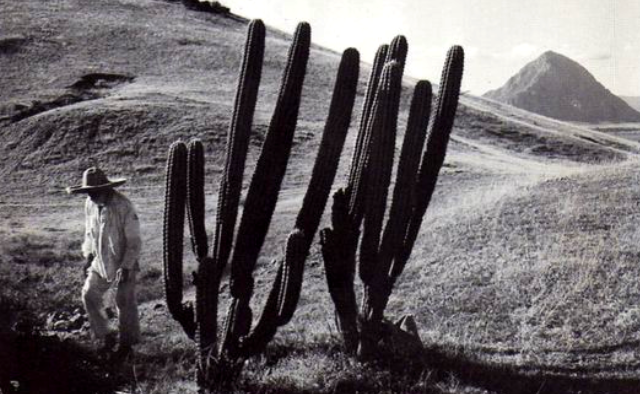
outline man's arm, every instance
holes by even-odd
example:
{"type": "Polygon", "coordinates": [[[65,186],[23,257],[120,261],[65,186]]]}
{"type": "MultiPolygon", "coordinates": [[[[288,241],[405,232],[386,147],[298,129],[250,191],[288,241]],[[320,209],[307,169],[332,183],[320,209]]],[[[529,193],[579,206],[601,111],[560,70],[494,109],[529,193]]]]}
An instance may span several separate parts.
{"type": "Polygon", "coordinates": [[[133,206],[129,206],[125,216],[124,225],[124,233],[126,242],[126,246],[120,266],[123,270],[132,270],[139,257],[141,246],[140,225],[138,217],[133,206]]]}
{"type": "Polygon", "coordinates": [[[85,263],[83,267],[83,271],[86,276],[88,274],[88,270],[92,263],[94,257],[93,250],[93,243],[91,231],[90,204],[89,198],[87,198],[85,202],[85,230],[84,241],[82,245],[82,254],[85,259],[85,263]]]}
{"type": "Polygon", "coordinates": [[[82,245],[82,251],[83,255],[87,260],[93,253],[93,245],[91,231],[90,205],[91,203],[88,197],[85,202],[85,232],[84,241],[82,245]]]}

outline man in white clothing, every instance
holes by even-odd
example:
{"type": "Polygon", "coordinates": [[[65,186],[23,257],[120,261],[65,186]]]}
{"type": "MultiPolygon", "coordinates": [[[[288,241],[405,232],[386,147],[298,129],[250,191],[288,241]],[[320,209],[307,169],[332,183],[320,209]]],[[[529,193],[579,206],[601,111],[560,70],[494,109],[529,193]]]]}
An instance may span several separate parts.
{"type": "Polygon", "coordinates": [[[86,170],[83,175],[82,185],[67,188],[68,193],[89,195],[85,203],[85,236],[82,248],[83,254],[86,259],[85,269],[86,279],[82,291],[82,298],[89,321],[96,338],[102,342],[101,353],[110,354],[116,344],[116,333],[110,330],[107,317],[104,310],[103,301],[105,293],[112,288],[116,289],[116,304],[118,315],[119,346],[115,356],[122,359],[132,353],[132,346],[140,341],[140,328],[135,289],[136,273],[139,269],[138,261],[141,247],[140,228],[138,217],[131,201],[113,188],[124,183],[125,179],[110,180],[99,168],[93,167],[86,170]]]}

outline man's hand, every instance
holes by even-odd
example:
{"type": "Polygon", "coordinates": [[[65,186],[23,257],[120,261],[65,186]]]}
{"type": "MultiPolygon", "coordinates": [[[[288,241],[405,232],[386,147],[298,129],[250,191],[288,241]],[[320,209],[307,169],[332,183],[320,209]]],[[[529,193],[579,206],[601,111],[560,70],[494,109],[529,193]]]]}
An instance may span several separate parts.
{"type": "Polygon", "coordinates": [[[120,268],[117,273],[117,277],[119,277],[119,283],[126,283],[129,281],[130,271],[129,269],[125,268],[120,268]]]}
{"type": "Polygon", "coordinates": [[[88,272],[94,258],[95,257],[91,254],[88,256],[87,257],[85,263],[83,267],[84,276],[86,277],[88,276],[88,272]]]}

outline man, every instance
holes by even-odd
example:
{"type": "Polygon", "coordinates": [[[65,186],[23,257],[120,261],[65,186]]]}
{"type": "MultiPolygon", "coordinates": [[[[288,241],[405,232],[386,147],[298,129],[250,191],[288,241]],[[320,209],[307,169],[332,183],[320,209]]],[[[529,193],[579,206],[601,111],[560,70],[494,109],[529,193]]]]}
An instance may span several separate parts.
{"type": "Polygon", "coordinates": [[[85,204],[85,237],[82,249],[86,262],[84,267],[86,278],[82,291],[82,298],[89,321],[96,338],[103,343],[99,353],[106,356],[112,352],[116,344],[116,334],[110,330],[107,318],[104,311],[103,300],[105,293],[112,288],[116,288],[116,302],[119,324],[119,347],[114,356],[118,359],[123,359],[131,354],[133,345],[140,341],[140,329],[135,289],[136,273],[139,269],[138,262],[141,245],[139,220],[132,203],[122,194],[113,189],[126,182],[126,179],[109,180],[99,168],[93,167],[86,170],[83,175],[82,185],[67,188],[67,192],[73,194],[88,194],[85,204]]]}

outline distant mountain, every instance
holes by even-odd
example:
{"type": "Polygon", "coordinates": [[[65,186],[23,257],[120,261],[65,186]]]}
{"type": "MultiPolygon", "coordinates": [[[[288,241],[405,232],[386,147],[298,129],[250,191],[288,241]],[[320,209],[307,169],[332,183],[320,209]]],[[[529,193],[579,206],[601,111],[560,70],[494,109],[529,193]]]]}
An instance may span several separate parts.
{"type": "Polygon", "coordinates": [[[638,111],[640,111],[640,96],[620,96],[625,102],[633,108],[638,111]]]}
{"type": "Polygon", "coordinates": [[[613,94],[594,78],[586,69],[576,62],[562,55],[548,50],[538,58],[525,66],[515,75],[509,79],[505,85],[498,89],[487,92],[483,96],[536,113],[561,120],[591,122],[629,122],[640,121],[640,112],[635,110],[623,100],[613,94]]]}

